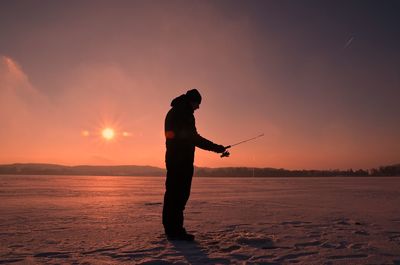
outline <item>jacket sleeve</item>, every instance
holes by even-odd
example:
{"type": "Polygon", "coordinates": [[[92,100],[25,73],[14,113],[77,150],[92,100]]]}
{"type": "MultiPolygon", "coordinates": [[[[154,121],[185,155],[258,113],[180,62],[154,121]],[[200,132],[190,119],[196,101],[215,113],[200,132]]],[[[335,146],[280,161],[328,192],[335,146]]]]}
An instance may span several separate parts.
{"type": "Polygon", "coordinates": [[[195,146],[199,147],[200,148],[205,150],[212,151],[216,152],[218,148],[218,145],[203,137],[197,133],[197,130],[196,133],[194,137],[195,142],[195,146]]]}

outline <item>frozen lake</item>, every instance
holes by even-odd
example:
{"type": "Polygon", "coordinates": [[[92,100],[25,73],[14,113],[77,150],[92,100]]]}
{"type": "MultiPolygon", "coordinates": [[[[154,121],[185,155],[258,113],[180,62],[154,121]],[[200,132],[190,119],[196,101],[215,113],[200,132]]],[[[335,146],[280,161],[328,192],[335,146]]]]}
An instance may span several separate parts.
{"type": "Polygon", "coordinates": [[[188,230],[196,235],[196,243],[170,242],[164,238],[161,222],[161,214],[164,189],[164,178],[158,177],[58,176],[0,176],[0,263],[27,264],[37,263],[46,264],[252,264],[400,264],[400,178],[380,177],[338,178],[194,178],[191,197],[187,206],[185,223],[188,230]]]}

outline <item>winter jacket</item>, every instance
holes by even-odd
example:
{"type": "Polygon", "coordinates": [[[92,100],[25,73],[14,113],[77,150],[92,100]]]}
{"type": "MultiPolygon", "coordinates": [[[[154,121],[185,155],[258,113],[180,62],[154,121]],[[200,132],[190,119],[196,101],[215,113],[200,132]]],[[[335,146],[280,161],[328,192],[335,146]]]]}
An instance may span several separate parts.
{"type": "Polygon", "coordinates": [[[190,103],[184,94],[172,100],[170,109],[166,116],[165,123],[166,151],[166,161],[167,167],[176,165],[180,166],[189,165],[193,165],[195,148],[196,146],[202,149],[212,151],[217,151],[220,146],[204,138],[198,134],[195,124],[194,111],[190,103]]]}

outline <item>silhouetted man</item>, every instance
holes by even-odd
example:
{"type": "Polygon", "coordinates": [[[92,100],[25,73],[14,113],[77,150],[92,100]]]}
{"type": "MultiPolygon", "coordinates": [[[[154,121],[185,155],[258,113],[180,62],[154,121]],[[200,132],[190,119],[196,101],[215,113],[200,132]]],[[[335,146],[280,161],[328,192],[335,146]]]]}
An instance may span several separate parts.
{"type": "Polygon", "coordinates": [[[188,91],[184,94],[171,101],[171,108],[166,117],[165,122],[166,150],[166,166],[167,170],[166,185],[166,191],[164,196],[163,215],[163,222],[165,233],[169,239],[176,240],[186,240],[190,241],[194,240],[194,236],[187,233],[183,226],[184,218],[183,212],[190,194],[191,185],[194,168],[193,166],[195,147],[219,153],[225,152],[225,147],[214,143],[204,138],[198,134],[195,124],[194,111],[199,108],[202,99],[200,94],[196,88],[188,91]]]}

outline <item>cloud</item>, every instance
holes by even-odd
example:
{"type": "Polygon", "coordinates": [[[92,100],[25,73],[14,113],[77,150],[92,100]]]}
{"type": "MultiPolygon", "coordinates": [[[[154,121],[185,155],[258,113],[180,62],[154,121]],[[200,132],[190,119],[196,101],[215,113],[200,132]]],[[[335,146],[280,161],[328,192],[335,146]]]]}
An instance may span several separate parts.
{"type": "Polygon", "coordinates": [[[344,48],[348,48],[350,46],[354,39],[354,36],[351,36],[347,41],[345,45],[344,44],[344,48]]]}
{"type": "Polygon", "coordinates": [[[29,79],[20,66],[15,60],[8,56],[0,55],[0,121],[1,125],[0,136],[0,145],[2,148],[0,155],[0,160],[16,157],[23,158],[25,154],[29,152],[32,142],[39,137],[42,133],[41,129],[44,125],[43,118],[48,108],[48,104],[45,97],[39,91],[34,88],[29,79]]]}
{"type": "Polygon", "coordinates": [[[26,128],[25,123],[29,125],[29,121],[32,120],[35,113],[40,114],[39,110],[43,108],[43,104],[45,101],[45,97],[38,92],[32,85],[29,80],[29,79],[17,62],[11,58],[6,56],[0,56],[0,120],[2,123],[3,131],[11,127],[15,129],[22,128],[26,128]]]}

